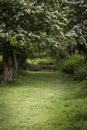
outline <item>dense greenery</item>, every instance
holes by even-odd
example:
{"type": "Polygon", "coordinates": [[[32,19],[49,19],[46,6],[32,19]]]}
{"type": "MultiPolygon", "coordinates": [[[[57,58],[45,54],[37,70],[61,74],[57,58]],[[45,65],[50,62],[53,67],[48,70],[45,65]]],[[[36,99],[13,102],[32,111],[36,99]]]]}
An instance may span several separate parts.
{"type": "Polygon", "coordinates": [[[3,74],[2,83],[5,83],[11,80],[14,74],[15,74],[21,70],[27,68],[26,65],[26,59],[28,58],[32,59],[47,56],[51,56],[56,58],[57,60],[68,56],[71,55],[79,53],[80,55],[84,55],[84,58],[86,62],[87,56],[87,22],[86,18],[87,10],[87,4],[86,0],[82,0],[78,1],[73,0],[49,0],[45,1],[43,0],[39,1],[22,0],[21,1],[17,0],[0,0],[0,50],[1,50],[0,54],[3,55],[3,74]]]}
{"type": "Polygon", "coordinates": [[[12,1],[6,0],[7,1],[1,0],[0,1],[0,46],[2,51],[3,57],[4,69],[3,78],[3,82],[6,82],[12,79],[13,74],[17,73],[20,69],[24,68],[25,64],[25,61],[27,57],[32,58],[38,57],[52,53],[51,54],[51,55],[55,55],[54,51],[55,52],[57,52],[56,48],[58,48],[64,43],[65,37],[64,35],[67,22],[66,16],[67,8],[63,7],[61,1],[53,1],[55,0],[49,1],[37,1],[31,0],[33,1],[24,0],[20,1],[16,0],[10,0],[12,1]]]}
{"type": "Polygon", "coordinates": [[[86,80],[87,78],[87,64],[83,64],[77,68],[74,73],[74,79],[77,80],[81,80],[79,81],[83,80],[86,80]]]}
{"type": "Polygon", "coordinates": [[[84,61],[83,59],[84,58],[79,55],[73,55],[75,56],[71,56],[62,60],[60,60],[60,62],[58,64],[58,69],[59,69],[63,72],[67,73],[68,74],[74,74],[75,70],[77,70],[78,67],[82,65],[84,61]]]}
{"type": "Polygon", "coordinates": [[[73,0],[66,0],[66,3],[69,7],[69,11],[70,11],[68,15],[69,23],[69,25],[68,26],[71,31],[70,31],[74,37],[76,41],[78,52],[79,50],[79,53],[84,55],[85,59],[86,62],[87,60],[87,1],[85,0],[77,0],[79,1],[73,0]]]}

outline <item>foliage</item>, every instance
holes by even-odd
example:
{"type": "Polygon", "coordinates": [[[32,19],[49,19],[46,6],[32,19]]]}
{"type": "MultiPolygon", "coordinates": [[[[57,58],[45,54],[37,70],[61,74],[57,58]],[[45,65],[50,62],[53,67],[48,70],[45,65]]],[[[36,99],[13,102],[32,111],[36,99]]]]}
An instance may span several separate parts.
{"type": "Polygon", "coordinates": [[[41,71],[42,69],[40,65],[30,64],[28,64],[28,70],[33,71],[41,71]]]}
{"type": "Polygon", "coordinates": [[[43,57],[45,58],[38,58],[31,60],[32,59],[27,59],[27,62],[29,70],[35,71],[39,71],[44,70],[42,71],[46,70],[49,71],[56,70],[56,64],[55,66],[56,62],[56,59],[54,59],[50,57],[45,57],[47,58],[43,57]]]}
{"type": "Polygon", "coordinates": [[[66,73],[70,74],[74,74],[74,72],[81,63],[82,65],[83,59],[82,57],[78,55],[73,55],[75,56],[71,56],[62,60],[61,62],[60,60],[60,63],[58,67],[60,70],[66,73]]]}
{"type": "Polygon", "coordinates": [[[44,65],[48,64],[46,65],[55,64],[56,60],[56,59],[49,57],[42,57],[44,58],[39,58],[31,59],[27,59],[27,63],[33,64],[37,64],[41,65],[46,64],[44,65]]]}
{"type": "Polygon", "coordinates": [[[29,58],[33,58],[45,56],[49,54],[58,48],[63,45],[63,42],[65,38],[65,30],[67,22],[68,22],[66,18],[67,13],[67,8],[64,6],[62,6],[61,0],[59,2],[58,0],[54,1],[55,0],[49,1],[37,1],[33,0],[31,1],[25,0],[19,1],[21,0],[9,0],[3,1],[5,0],[0,0],[0,45],[0,49],[3,53],[4,69],[3,76],[3,82],[5,83],[12,79],[12,76],[20,70],[23,69],[26,63],[23,62],[25,62],[27,57],[29,58]]]}
{"type": "Polygon", "coordinates": [[[0,54],[0,63],[2,60],[2,56],[0,54]]]}
{"type": "MultiPolygon", "coordinates": [[[[59,2],[60,1],[52,1],[50,4],[49,1],[40,1],[42,2],[36,1],[28,1],[24,0],[22,1],[14,0],[8,1],[10,0],[3,1],[5,0],[1,0],[0,3],[0,26],[0,39],[2,44],[3,42],[3,40],[10,42],[11,46],[16,46],[16,48],[19,52],[21,48],[23,52],[23,53],[27,53],[28,57],[35,57],[36,55],[39,56],[41,52],[44,56],[45,52],[46,54],[50,51],[46,48],[50,48],[51,50],[50,46],[50,44],[52,48],[56,47],[60,45],[64,38],[64,33],[63,29],[66,25],[67,21],[65,14],[65,12],[66,8],[63,8],[59,2]]],[[[9,44],[8,45],[9,47],[9,44]]]]}
{"type": "Polygon", "coordinates": [[[66,4],[70,7],[69,8],[70,13],[68,15],[69,23],[68,27],[70,31],[74,37],[77,43],[77,46],[78,50],[82,51],[84,55],[87,55],[87,1],[85,0],[78,0],[80,1],[72,0],[66,0],[66,4]]]}
{"type": "Polygon", "coordinates": [[[3,1],[5,0],[0,0],[0,45],[0,49],[3,53],[4,68],[3,77],[3,81],[1,82],[7,82],[12,79],[13,75],[23,68],[25,65],[26,58],[35,58],[44,56],[51,55],[51,53],[54,57],[54,53],[52,54],[52,52],[58,52],[58,48],[61,48],[64,43],[65,39],[65,33],[67,21],[66,14],[67,16],[67,9],[66,7],[62,5],[62,1],[56,0],[55,2],[54,0],[50,1],[37,1],[33,0],[31,1],[25,0],[19,1],[21,0],[9,0],[3,1]]]}
{"type": "Polygon", "coordinates": [[[80,66],[75,70],[74,77],[75,80],[81,80],[79,81],[87,79],[87,64],[84,64],[80,66]]]}

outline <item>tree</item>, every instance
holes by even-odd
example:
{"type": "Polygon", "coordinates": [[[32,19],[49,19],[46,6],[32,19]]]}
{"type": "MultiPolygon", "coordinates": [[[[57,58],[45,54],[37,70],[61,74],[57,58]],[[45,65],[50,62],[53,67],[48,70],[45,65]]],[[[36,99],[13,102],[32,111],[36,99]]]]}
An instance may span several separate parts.
{"type": "Polygon", "coordinates": [[[1,0],[0,3],[0,15],[1,13],[0,20],[0,43],[2,47],[3,59],[4,68],[3,77],[3,82],[7,82],[7,81],[11,80],[11,79],[13,75],[13,73],[16,73],[18,69],[17,56],[16,51],[17,47],[16,45],[19,41],[21,42],[20,36],[22,35],[21,33],[21,29],[20,25],[21,25],[23,21],[22,18],[23,14],[24,16],[23,4],[22,4],[17,1],[10,0],[12,1],[6,0],[7,1],[1,0]],[[20,38],[17,41],[16,36],[20,38]],[[22,22],[20,22],[21,20],[22,22]]]}
{"type": "Polygon", "coordinates": [[[31,0],[33,1],[24,0],[18,1],[20,0],[0,0],[0,44],[2,49],[3,57],[4,68],[3,77],[3,82],[5,83],[12,79],[13,74],[18,72],[21,68],[22,69],[25,63],[27,57],[33,57],[38,56],[41,54],[45,54],[50,52],[51,48],[56,48],[64,44],[64,31],[66,27],[67,20],[66,17],[66,13],[67,9],[63,6],[61,1],[57,0],[56,1],[52,0],[45,1],[45,0],[38,1],[31,0]]]}
{"type": "Polygon", "coordinates": [[[70,20],[69,25],[70,26],[68,26],[74,36],[77,43],[77,49],[78,49],[81,54],[81,51],[84,55],[86,62],[87,60],[87,1],[85,0],[79,0],[77,1],[73,0],[69,1],[71,0],[66,0],[66,4],[68,5],[70,9],[70,14],[69,12],[68,19],[70,20]]]}

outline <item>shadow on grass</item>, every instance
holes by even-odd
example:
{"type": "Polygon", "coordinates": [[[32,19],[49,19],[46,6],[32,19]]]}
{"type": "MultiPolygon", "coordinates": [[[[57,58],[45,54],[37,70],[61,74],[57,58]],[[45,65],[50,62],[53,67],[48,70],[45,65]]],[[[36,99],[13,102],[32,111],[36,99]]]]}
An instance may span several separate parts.
{"type": "MultiPolygon", "coordinates": [[[[46,71],[41,72],[37,72],[31,71],[27,72],[26,70],[26,72],[22,72],[17,75],[15,75],[12,80],[13,81],[11,81],[6,85],[3,86],[11,87],[21,87],[28,86],[28,87],[30,86],[34,86],[41,83],[42,84],[47,84],[49,81],[50,83],[53,82],[57,81],[58,83],[60,77],[61,80],[60,76],[61,77],[59,73],[57,72],[46,72],[48,71],[44,72],[46,71]]],[[[0,85],[2,86],[4,85],[0,85]]]]}
{"type": "Polygon", "coordinates": [[[38,83],[40,88],[40,84],[44,86],[45,88],[48,83],[50,87],[50,84],[55,84],[53,85],[58,87],[57,84],[61,84],[62,82],[63,88],[64,90],[69,92],[67,96],[67,93],[65,98],[63,99],[65,100],[71,99],[86,98],[87,96],[87,81],[84,81],[80,83],[75,81],[71,81],[73,80],[70,78],[67,79],[63,78],[63,74],[62,74],[59,72],[46,72],[48,71],[40,72],[29,71],[27,72],[28,71],[24,72],[26,71],[19,73],[19,74],[14,76],[12,80],[13,81],[11,81],[6,85],[0,85],[0,87],[8,87],[12,88],[17,87],[15,88],[24,87],[31,87],[35,88],[38,87],[38,83]]]}

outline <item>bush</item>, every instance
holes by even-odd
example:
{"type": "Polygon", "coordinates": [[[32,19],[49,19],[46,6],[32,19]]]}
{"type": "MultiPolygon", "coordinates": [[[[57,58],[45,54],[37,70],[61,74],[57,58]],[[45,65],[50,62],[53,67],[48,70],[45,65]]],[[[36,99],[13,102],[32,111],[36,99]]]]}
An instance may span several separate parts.
{"type": "Polygon", "coordinates": [[[41,65],[54,65],[56,61],[57,60],[50,57],[46,57],[48,58],[43,58],[38,60],[38,64],[41,65]]]}
{"type": "Polygon", "coordinates": [[[41,71],[43,69],[38,65],[30,64],[29,67],[28,67],[30,71],[41,71]]]}
{"type": "Polygon", "coordinates": [[[48,58],[44,58],[40,59],[42,58],[37,58],[33,60],[27,59],[27,63],[29,67],[28,66],[29,70],[34,71],[48,70],[51,71],[56,70],[56,65],[55,67],[56,61],[57,60],[50,57],[46,57],[48,58]]]}
{"type": "Polygon", "coordinates": [[[27,63],[29,64],[33,64],[44,65],[51,65],[55,64],[56,61],[57,60],[50,57],[45,57],[47,58],[38,58],[30,60],[31,59],[27,59],[27,63]]]}
{"type": "Polygon", "coordinates": [[[85,80],[87,77],[87,64],[83,64],[85,65],[80,66],[75,70],[74,77],[75,80],[85,80]]]}
{"type": "Polygon", "coordinates": [[[37,64],[42,65],[54,65],[56,63],[53,61],[49,61],[43,62],[45,61],[41,61],[37,64]]]}
{"type": "Polygon", "coordinates": [[[58,68],[63,72],[70,74],[74,74],[75,71],[77,67],[81,64],[82,64],[83,60],[83,58],[82,57],[78,55],[73,55],[75,56],[71,56],[61,61],[58,68]]]}

